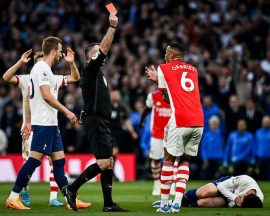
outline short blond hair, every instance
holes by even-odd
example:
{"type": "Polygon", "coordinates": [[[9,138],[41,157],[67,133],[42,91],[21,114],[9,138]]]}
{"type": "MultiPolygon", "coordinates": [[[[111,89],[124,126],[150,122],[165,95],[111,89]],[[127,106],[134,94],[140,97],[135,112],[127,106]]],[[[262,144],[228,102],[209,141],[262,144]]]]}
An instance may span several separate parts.
{"type": "Polygon", "coordinates": [[[56,49],[58,49],[58,44],[61,44],[62,42],[62,40],[60,38],[52,36],[48,36],[50,37],[45,38],[42,43],[42,51],[44,55],[45,56],[49,55],[50,51],[56,49]]]}

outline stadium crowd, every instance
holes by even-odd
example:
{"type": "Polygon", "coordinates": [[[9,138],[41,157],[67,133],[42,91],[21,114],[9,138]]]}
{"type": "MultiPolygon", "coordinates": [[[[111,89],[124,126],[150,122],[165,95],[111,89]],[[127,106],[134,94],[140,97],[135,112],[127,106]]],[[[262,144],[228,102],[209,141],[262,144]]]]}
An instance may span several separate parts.
{"type": "MultiPolygon", "coordinates": [[[[138,157],[138,177],[145,177],[143,173],[148,160],[149,141],[150,135],[149,116],[146,120],[145,126],[142,130],[138,124],[143,110],[147,94],[156,87],[145,77],[145,67],[152,64],[157,65],[164,62],[163,53],[169,41],[180,41],[186,46],[187,52],[185,60],[198,68],[200,89],[205,121],[204,135],[200,148],[200,157],[196,158],[191,166],[193,178],[212,178],[227,172],[235,174],[254,173],[263,179],[270,179],[270,117],[270,76],[270,3],[265,0],[258,1],[252,0],[225,0],[191,1],[163,0],[149,1],[143,0],[114,0],[115,4],[119,10],[119,27],[104,69],[108,77],[110,88],[119,90],[121,97],[121,107],[128,116],[139,137],[138,139],[124,127],[117,127],[121,138],[118,142],[120,152],[135,152],[138,157]]],[[[66,49],[69,45],[76,53],[76,63],[80,69],[83,63],[83,48],[91,41],[100,41],[107,27],[103,25],[108,16],[103,1],[94,0],[74,1],[52,0],[48,1],[40,0],[35,1],[4,0],[0,2],[1,11],[0,24],[0,76],[18,60],[23,52],[31,48],[35,51],[41,50],[40,44],[45,36],[52,35],[62,38],[66,49]]],[[[1,128],[0,149],[1,153],[21,153],[20,129],[22,121],[22,107],[20,89],[7,84],[1,78],[0,83],[0,122],[1,128]],[[3,145],[6,136],[7,146],[3,145]]],[[[89,152],[89,146],[85,145],[85,133],[79,123],[73,128],[64,117],[59,114],[59,124],[67,153],[89,152]]],[[[59,92],[59,99],[65,106],[78,115],[83,105],[79,83],[70,85],[59,92]]],[[[52,69],[57,74],[68,74],[70,69],[62,62],[52,69]]],[[[33,64],[33,60],[18,73],[29,73],[33,64]]],[[[121,125],[122,119],[115,122],[121,125]]]]}

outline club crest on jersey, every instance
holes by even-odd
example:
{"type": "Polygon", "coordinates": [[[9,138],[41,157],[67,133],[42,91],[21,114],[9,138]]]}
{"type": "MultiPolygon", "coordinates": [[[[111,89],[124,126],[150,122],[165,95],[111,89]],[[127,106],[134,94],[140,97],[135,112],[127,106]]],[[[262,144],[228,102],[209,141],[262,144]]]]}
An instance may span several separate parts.
{"type": "Polygon", "coordinates": [[[42,72],[41,77],[42,75],[42,81],[48,81],[49,80],[48,75],[46,72],[42,72]]]}
{"type": "Polygon", "coordinates": [[[156,106],[161,106],[161,102],[158,101],[156,104],[156,106]]]}
{"type": "Polygon", "coordinates": [[[106,86],[108,86],[108,84],[106,79],[103,75],[103,79],[106,86]]]}

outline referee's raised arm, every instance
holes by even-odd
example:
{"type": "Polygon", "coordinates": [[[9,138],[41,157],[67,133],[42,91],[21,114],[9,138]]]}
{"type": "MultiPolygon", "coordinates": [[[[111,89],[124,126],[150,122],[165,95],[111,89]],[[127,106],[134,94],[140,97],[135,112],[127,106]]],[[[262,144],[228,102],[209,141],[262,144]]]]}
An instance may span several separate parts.
{"type": "Polygon", "coordinates": [[[109,19],[110,26],[106,34],[102,40],[100,45],[100,49],[105,55],[108,52],[112,43],[114,36],[118,23],[118,16],[117,18],[116,14],[110,14],[109,19]]]}

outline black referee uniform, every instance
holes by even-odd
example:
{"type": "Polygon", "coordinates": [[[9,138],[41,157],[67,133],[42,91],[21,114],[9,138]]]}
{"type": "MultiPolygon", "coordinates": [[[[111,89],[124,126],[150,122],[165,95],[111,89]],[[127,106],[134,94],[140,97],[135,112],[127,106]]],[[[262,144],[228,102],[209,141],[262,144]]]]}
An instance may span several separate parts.
{"type": "Polygon", "coordinates": [[[111,103],[107,80],[100,68],[103,65],[106,55],[99,50],[95,57],[87,64],[86,64],[82,70],[80,86],[82,90],[82,92],[84,103],[84,111],[85,115],[84,122],[85,129],[88,136],[88,139],[91,151],[95,154],[96,159],[106,159],[112,157],[112,140],[110,128],[111,108],[111,103]]]}

